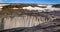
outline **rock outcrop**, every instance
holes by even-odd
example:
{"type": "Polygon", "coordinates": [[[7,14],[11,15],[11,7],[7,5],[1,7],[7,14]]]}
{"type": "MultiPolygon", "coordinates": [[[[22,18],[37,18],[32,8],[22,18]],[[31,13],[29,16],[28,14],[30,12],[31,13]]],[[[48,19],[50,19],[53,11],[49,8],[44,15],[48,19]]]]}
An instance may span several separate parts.
{"type": "Polygon", "coordinates": [[[17,28],[9,29],[5,30],[1,30],[0,32],[60,32],[60,19],[56,19],[50,22],[46,22],[33,27],[27,27],[27,28],[25,27],[21,28],[23,27],[17,28]]]}
{"type": "Polygon", "coordinates": [[[4,16],[0,17],[1,20],[0,21],[2,24],[0,25],[2,25],[4,29],[9,29],[19,27],[32,27],[45,22],[51,21],[54,20],[50,17],[42,15],[41,16],[35,15],[29,15],[31,16],[27,15],[22,15],[18,16],[18,15],[11,16],[7,15],[9,16],[4,16]],[[2,21],[3,21],[3,22],[2,23],[2,21]]]}
{"type": "MultiPolygon", "coordinates": [[[[60,8],[52,7],[52,5],[43,5],[42,7],[41,5],[38,6],[38,4],[9,4],[9,5],[2,6],[2,8],[1,8],[2,10],[0,11],[0,27],[1,29],[0,30],[3,30],[4,29],[5,32],[5,29],[11,30],[10,29],[12,29],[12,28],[18,28],[18,27],[28,27],[28,28],[21,28],[22,31],[25,31],[28,30],[28,31],[32,32],[32,31],[37,29],[37,24],[39,29],[40,28],[40,30],[38,29],[37,32],[42,31],[42,30],[45,31],[45,28],[47,31],[51,31],[52,26],[55,29],[55,26],[53,21],[55,21],[54,19],[60,19],[60,8]],[[25,8],[29,8],[29,9],[22,9],[24,6],[25,8]],[[45,22],[47,22],[47,24],[45,24],[45,22]],[[29,10],[31,8],[32,10],[29,10]],[[46,27],[45,25],[47,25],[46,27]],[[48,28],[50,29],[48,30],[48,28]],[[44,23],[42,24],[42,23],[44,23]],[[42,26],[42,25],[44,25],[42,26]],[[36,27],[34,28],[34,27],[36,27]],[[35,10],[36,9],[36,10],[35,10]],[[41,10],[40,10],[41,9],[41,10]],[[50,22],[51,22],[51,23],[50,22]],[[53,23],[52,23],[53,22],[53,23]],[[49,24],[50,23],[50,24],[49,24]],[[40,25],[39,25],[40,24],[40,25]],[[41,26],[41,27],[40,26],[41,26]],[[54,26],[54,27],[53,26],[54,26]],[[50,28],[51,27],[51,28],[50,28]]],[[[16,31],[18,31],[19,30],[20,31],[20,29],[18,29],[16,31]]],[[[56,26],[59,25],[58,23],[56,26]]],[[[57,23],[57,21],[56,22],[57,23]]],[[[15,31],[14,29],[13,29],[15,31]]],[[[58,28],[58,27],[57,27],[58,28]]],[[[7,31],[7,30],[6,30],[7,31]]]]}
{"type": "Polygon", "coordinates": [[[60,8],[60,4],[56,4],[51,7],[60,8]]]}

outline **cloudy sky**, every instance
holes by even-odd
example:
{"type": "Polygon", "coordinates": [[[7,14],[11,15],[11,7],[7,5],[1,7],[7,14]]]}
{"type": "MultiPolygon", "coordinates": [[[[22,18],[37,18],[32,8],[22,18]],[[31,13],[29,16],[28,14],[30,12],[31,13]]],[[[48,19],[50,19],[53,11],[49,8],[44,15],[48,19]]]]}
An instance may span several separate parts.
{"type": "Polygon", "coordinates": [[[0,0],[0,3],[32,3],[43,4],[60,4],[60,0],[0,0]]]}

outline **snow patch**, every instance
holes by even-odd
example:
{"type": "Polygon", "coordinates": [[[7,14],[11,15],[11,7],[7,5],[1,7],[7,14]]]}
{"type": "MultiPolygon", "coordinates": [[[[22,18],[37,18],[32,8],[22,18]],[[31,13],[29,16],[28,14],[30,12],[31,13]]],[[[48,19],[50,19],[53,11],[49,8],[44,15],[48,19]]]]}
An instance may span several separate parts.
{"type": "Polygon", "coordinates": [[[2,6],[10,5],[8,4],[0,4],[0,8],[2,6]]]}
{"type": "Polygon", "coordinates": [[[23,7],[23,9],[32,10],[43,10],[43,8],[37,7],[27,6],[29,7],[23,7]]]}
{"type": "Polygon", "coordinates": [[[49,11],[59,11],[60,9],[60,8],[55,8],[51,6],[53,5],[38,5],[41,6],[48,6],[45,8],[37,7],[27,6],[29,7],[24,7],[21,9],[33,10],[38,10],[39,12],[48,10],[49,11]]]}
{"type": "Polygon", "coordinates": [[[37,5],[40,6],[48,6],[46,5],[37,5]]]}
{"type": "Polygon", "coordinates": [[[18,8],[11,8],[14,9],[20,9],[18,8]]]}

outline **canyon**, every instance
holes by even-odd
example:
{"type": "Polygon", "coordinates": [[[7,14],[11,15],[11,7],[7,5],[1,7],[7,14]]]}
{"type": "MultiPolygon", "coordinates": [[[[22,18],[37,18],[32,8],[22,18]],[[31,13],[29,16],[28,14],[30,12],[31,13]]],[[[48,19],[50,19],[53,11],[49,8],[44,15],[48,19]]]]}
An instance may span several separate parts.
{"type": "Polygon", "coordinates": [[[59,19],[60,17],[60,13],[59,15],[60,11],[60,8],[52,7],[54,5],[42,5],[38,4],[40,5],[36,4],[5,4],[3,5],[4,4],[0,5],[0,30],[7,29],[9,29],[21,27],[31,27],[36,26],[43,23],[53,21],[55,19],[59,19]]]}

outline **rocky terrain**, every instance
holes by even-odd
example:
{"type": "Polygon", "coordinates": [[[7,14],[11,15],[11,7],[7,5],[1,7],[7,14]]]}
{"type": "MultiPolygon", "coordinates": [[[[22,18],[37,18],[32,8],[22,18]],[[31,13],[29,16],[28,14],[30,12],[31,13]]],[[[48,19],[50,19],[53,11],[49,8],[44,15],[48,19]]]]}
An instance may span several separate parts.
{"type": "Polygon", "coordinates": [[[0,32],[60,32],[60,19],[56,19],[50,22],[46,22],[33,27],[23,27],[10,29],[4,30],[0,30],[0,32]]]}
{"type": "Polygon", "coordinates": [[[26,14],[31,13],[29,14],[33,13],[44,12],[56,11],[60,11],[59,5],[60,6],[59,4],[54,5],[50,5],[46,4],[47,5],[41,4],[42,5],[38,4],[3,4],[5,5],[1,4],[0,7],[0,15],[5,15],[18,14],[26,14]]]}
{"type": "MultiPolygon", "coordinates": [[[[60,28],[60,26],[59,26],[60,24],[59,24],[59,21],[60,21],[60,4],[55,4],[53,5],[51,4],[51,5],[49,5],[47,4],[45,5],[45,4],[2,4],[0,5],[0,30],[3,30],[1,32],[3,31],[3,32],[9,32],[10,31],[10,32],[15,32],[15,30],[19,32],[44,32],[45,30],[47,32],[51,31],[52,32],[52,31],[57,31],[59,27],[60,28]],[[47,24],[45,22],[47,22],[47,24]],[[56,23],[56,25],[54,25],[56,23]],[[19,29],[18,27],[20,27],[19,29]],[[26,29],[25,27],[27,27],[26,29]],[[7,29],[6,31],[5,29],[7,29]],[[39,25],[39,24],[41,24],[39,25]],[[37,27],[39,27],[37,28],[37,27]],[[38,29],[38,28],[40,28],[38,29]],[[45,26],[44,26],[45,25],[45,26]],[[47,25],[47,26],[46,25],[47,25]],[[41,26],[41,27],[40,26],[41,26]],[[46,27],[45,26],[46,26],[46,27]],[[36,30],[36,31],[35,31],[36,30]]],[[[60,29],[59,30],[60,31],[60,29]]]]}
{"type": "Polygon", "coordinates": [[[56,4],[51,7],[53,7],[60,8],[60,4],[56,4]]]}

